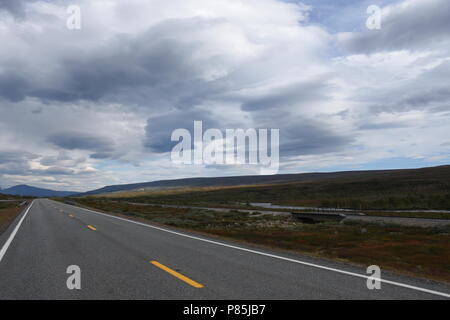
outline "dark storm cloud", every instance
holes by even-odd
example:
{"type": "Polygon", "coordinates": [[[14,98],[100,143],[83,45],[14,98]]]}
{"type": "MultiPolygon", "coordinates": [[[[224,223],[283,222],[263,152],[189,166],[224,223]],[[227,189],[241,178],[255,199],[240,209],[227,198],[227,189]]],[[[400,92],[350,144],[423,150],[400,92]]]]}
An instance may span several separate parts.
{"type": "Polygon", "coordinates": [[[446,61],[438,65],[430,70],[425,72],[419,77],[413,81],[411,83],[408,89],[401,99],[400,104],[415,108],[439,106],[442,103],[447,105],[450,100],[450,87],[448,83],[450,71],[450,61],[446,60],[446,61]]]}
{"type": "Polygon", "coordinates": [[[290,119],[280,130],[280,156],[285,157],[300,155],[315,155],[335,152],[343,150],[355,141],[353,137],[338,133],[328,128],[329,127],[325,122],[309,119],[298,118],[296,119],[290,119]]]}
{"type": "Polygon", "coordinates": [[[106,152],[100,152],[96,153],[92,154],[91,153],[90,158],[95,159],[101,160],[110,158],[112,157],[112,153],[106,152]]]}
{"type": "Polygon", "coordinates": [[[1,0],[0,3],[0,15],[2,10],[3,10],[18,18],[24,18],[25,16],[25,12],[23,2],[26,2],[23,0],[1,0]]]}
{"type": "MultiPolygon", "coordinates": [[[[318,154],[336,152],[344,149],[354,142],[354,138],[343,134],[337,133],[330,129],[326,123],[318,120],[283,115],[282,113],[273,112],[260,118],[257,114],[254,120],[256,125],[254,129],[280,129],[280,156],[285,157],[300,155],[314,155],[318,154]]],[[[193,137],[193,130],[194,120],[203,120],[203,132],[208,129],[213,128],[217,128],[221,130],[243,128],[242,123],[236,122],[227,124],[215,118],[208,112],[196,110],[187,111],[183,110],[178,110],[163,116],[149,119],[146,128],[146,139],[144,143],[145,148],[149,151],[159,153],[170,152],[177,142],[171,142],[170,138],[173,131],[179,128],[187,129],[193,137]]]]}
{"type": "Polygon", "coordinates": [[[349,133],[337,131],[335,127],[330,125],[327,117],[300,115],[294,115],[288,110],[280,110],[272,109],[255,112],[251,115],[256,128],[280,129],[280,156],[283,158],[288,158],[293,156],[325,154],[345,150],[355,143],[355,136],[349,133]]]}
{"type": "Polygon", "coordinates": [[[171,141],[172,132],[177,129],[187,129],[193,137],[193,133],[194,121],[202,121],[203,125],[203,131],[212,128],[216,128],[220,129],[224,127],[224,123],[215,119],[210,112],[202,110],[176,110],[164,115],[148,119],[147,124],[145,129],[146,133],[146,137],[144,143],[144,148],[148,151],[159,153],[170,152],[176,143],[171,141]]]}
{"type": "Polygon", "coordinates": [[[404,49],[421,51],[427,48],[445,45],[450,42],[450,22],[449,18],[450,6],[450,1],[446,0],[440,0],[430,1],[411,1],[410,5],[397,7],[387,14],[382,14],[382,26],[381,30],[367,30],[363,32],[351,34],[349,37],[345,36],[341,39],[341,44],[347,49],[352,52],[359,53],[368,53],[384,51],[400,50],[404,49]]]}
{"type": "Polygon", "coordinates": [[[34,154],[28,152],[22,151],[0,151],[0,164],[4,164],[12,162],[21,162],[28,161],[34,159],[36,159],[38,156],[34,154]]]}
{"type": "Polygon", "coordinates": [[[309,81],[305,81],[291,84],[280,88],[274,88],[268,93],[259,95],[255,97],[249,98],[243,103],[242,108],[243,111],[249,111],[262,110],[276,108],[290,107],[294,106],[298,107],[310,104],[321,99],[326,99],[328,90],[332,88],[330,86],[327,82],[327,78],[324,76],[319,79],[313,79],[309,81]]]}
{"type": "Polygon", "coordinates": [[[278,88],[274,88],[267,94],[248,99],[242,98],[245,102],[242,107],[246,111],[251,111],[250,115],[256,128],[280,129],[280,156],[285,158],[295,156],[325,154],[344,150],[353,144],[356,138],[345,133],[336,132],[327,121],[328,116],[324,114],[315,116],[309,115],[307,110],[313,110],[315,105],[329,101],[329,96],[336,88],[328,81],[333,78],[328,74],[322,74],[321,76],[278,88]],[[305,114],[300,113],[301,110],[306,110],[305,114]]]}
{"type": "Polygon", "coordinates": [[[189,107],[200,102],[208,95],[210,90],[204,73],[210,63],[220,66],[220,57],[214,57],[212,62],[195,58],[202,49],[201,41],[181,41],[180,33],[198,32],[217,22],[196,18],[165,21],[138,35],[124,35],[118,36],[88,52],[80,50],[63,51],[57,62],[59,73],[47,75],[46,82],[36,78],[32,70],[27,70],[27,64],[18,63],[12,71],[0,76],[0,97],[16,102],[28,97],[35,97],[47,101],[71,102],[81,100],[96,101],[101,100],[131,103],[143,105],[162,103],[178,107],[189,107]]]}
{"type": "Polygon", "coordinates": [[[23,175],[27,174],[30,170],[28,164],[24,162],[20,162],[14,163],[10,163],[4,164],[0,164],[0,174],[15,175],[23,175]]]}
{"type": "Polygon", "coordinates": [[[430,88],[411,94],[411,96],[407,97],[402,101],[404,105],[410,106],[414,108],[417,107],[427,106],[433,103],[446,102],[450,101],[450,87],[444,86],[446,87],[438,87],[430,88]]]}
{"type": "Polygon", "coordinates": [[[12,72],[0,73],[0,98],[4,97],[3,98],[12,102],[18,102],[23,100],[26,96],[29,85],[28,81],[21,76],[12,72]]]}
{"type": "Polygon", "coordinates": [[[410,80],[402,82],[400,86],[377,89],[371,89],[361,90],[359,98],[372,104],[370,112],[374,113],[387,112],[405,112],[415,110],[426,110],[430,112],[440,112],[449,108],[450,94],[450,88],[448,84],[448,74],[450,74],[450,61],[446,61],[410,80]]]}
{"type": "Polygon", "coordinates": [[[40,170],[39,171],[40,174],[45,175],[72,175],[77,174],[75,170],[69,168],[57,167],[49,167],[48,169],[40,170]]]}
{"type": "Polygon", "coordinates": [[[48,141],[63,149],[70,150],[85,150],[97,152],[114,152],[114,142],[111,138],[97,136],[92,134],[79,132],[64,132],[62,133],[55,134],[48,137],[48,141]]]}
{"type": "Polygon", "coordinates": [[[66,3],[67,5],[72,2],[75,2],[76,0],[72,1],[66,0],[0,0],[0,15],[2,10],[7,13],[12,15],[15,18],[19,20],[23,20],[27,18],[26,15],[26,7],[27,3],[40,2],[53,2],[53,3],[57,2],[66,3]]]}
{"type": "Polygon", "coordinates": [[[60,152],[57,156],[47,156],[41,157],[39,161],[41,165],[51,167],[62,167],[62,165],[68,166],[70,167],[74,167],[85,162],[87,160],[83,157],[73,158],[69,156],[67,152],[63,151],[64,152],[60,152]]]}
{"type": "Polygon", "coordinates": [[[388,122],[378,123],[368,122],[362,124],[357,128],[360,130],[372,130],[387,129],[404,128],[412,126],[402,122],[388,122]]]}

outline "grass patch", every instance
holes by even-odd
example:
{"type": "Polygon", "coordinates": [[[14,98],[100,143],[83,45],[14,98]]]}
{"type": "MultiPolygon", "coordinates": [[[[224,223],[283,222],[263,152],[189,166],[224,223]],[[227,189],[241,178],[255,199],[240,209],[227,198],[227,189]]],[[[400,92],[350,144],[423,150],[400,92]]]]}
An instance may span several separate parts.
{"type": "Polygon", "coordinates": [[[22,211],[23,207],[18,207],[19,201],[17,202],[0,202],[0,234],[6,230],[10,224],[21,211],[22,211]]]}
{"type": "Polygon", "coordinates": [[[437,219],[443,219],[450,220],[450,213],[444,212],[390,212],[384,211],[380,212],[374,211],[360,211],[366,215],[371,216],[397,217],[410,218],[414,218],[437,219]]]}

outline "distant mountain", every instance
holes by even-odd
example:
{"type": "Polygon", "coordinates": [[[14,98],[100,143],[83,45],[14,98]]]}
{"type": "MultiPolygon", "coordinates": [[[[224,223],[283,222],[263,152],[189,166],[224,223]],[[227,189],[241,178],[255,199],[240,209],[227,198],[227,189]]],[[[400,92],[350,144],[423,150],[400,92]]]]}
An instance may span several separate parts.
{"type": "Polygon", "coordinates": [[[427,177],[440,178],[444,172],[450,171],[450,165],[436,167],[413,169],[373,170],[357,171],[350,171],[323,173],[309,173],[291,174],[244,176],[218,177],[198,178],[191,178],[171,180],[161,180],[157,181],[140,183],[108,186],[77,195],[81,196],[94,195],[99,194],[128,191],[143,189],[158,189],[198,187],[233,186],[258,185],[272,185],[289,183],[310,182],[331,179],[352,179],[377,177],[381,175],[394,175],[398,178],[406,179],[427,177]]]}
{"type": "Polygon", "coordinates": [[[244,176],[219,177],[203,178],[191,178],[172,180],[164,180],[132,184],[116,185],[108,186],[81,194],[79,196],[93,195],[107,193],[129,191],[143,189],[165,189],[172,188],[195,187],[235,186],[258,185],[271,184],[269,185],[302,182],[311,182],[325,179],[344,178],[353,178],[361,176],[367,177],[394,172],[413,172],[420,169],[406,169],[404,170],[380,170],[358,171],[350,171],[326,173],[309,173],[291,174],[244,176]]]}
{"type": "Polygon", "coordinates": [[[42,197],[59,197],[72,196],[77,194],[77,192],[65,191],[57,191],[29,186],[27,185],[19,185],[8,188],[0,190],[0,194],[13,195],[25,196],[42,197]]]}

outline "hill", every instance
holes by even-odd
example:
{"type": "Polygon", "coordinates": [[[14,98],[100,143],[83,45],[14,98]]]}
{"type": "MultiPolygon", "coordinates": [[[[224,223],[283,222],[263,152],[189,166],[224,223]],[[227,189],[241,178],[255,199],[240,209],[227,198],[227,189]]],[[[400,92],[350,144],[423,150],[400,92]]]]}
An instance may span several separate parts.
{"type": "Polygon", "coordinates": [[[95,195],[100,194],[145,189],[152,190],[174,188],[187,188],[210,187],[245,186],[254,185],[281,184],[285,183],[313,181],[332,178],[346,178],[351,177],[376,175],[382,173],[389,172],[389,170],[383,170],[381,171],[354,171],[323,173],[310,173],[290,174],[245,176],[217,177],[211,177],[191,178],[171,180],[161,180],[157,181],[140,183],[108,186],[81,194],[81,196],[95,195]]]}
{"type": "MultiPolygon", "coordinates": [[[[272,176],[270,182],[264,185],[252,185],[216,188],[197,190],[198,188],[185,188],[177,192],[164,193],[151,191],[135,193],[133,201],[139,202],[174,204],[228,204],[258,202],[268,202],[285,205],[358,209],[418,209],[437,209],[450,210],[450,165],[438,167],[415,169],[344,172],[333,173],[272,176]]],[[[223,178],[209,178],[203,182],[215,183],[224,183],[223,178]]],[[[239,177],[233,177],[224,182],[235,181],[240,182],[239,177]]],[[[112,197],[121,198],[121,193],[115,193],[108,195],[112,197]]],[[[252,178],[244,177],[243,181],[248,181],[252,178]]],[[[266,177],[262,176],[260,181],[264,181],[266,177]]],[[[124,192],[125,197],[131,197],[124,192]]]]}
{"type": "Polygon", "coordinates": [[[30,196],[35,197],[59,197],[72,196],[77,194],[77,192],[65,191],[57,191],[53,190],[34,187],[26,185],[18,185],[6,189],[0,190],[0,193],[6,195],[30,196]]]}

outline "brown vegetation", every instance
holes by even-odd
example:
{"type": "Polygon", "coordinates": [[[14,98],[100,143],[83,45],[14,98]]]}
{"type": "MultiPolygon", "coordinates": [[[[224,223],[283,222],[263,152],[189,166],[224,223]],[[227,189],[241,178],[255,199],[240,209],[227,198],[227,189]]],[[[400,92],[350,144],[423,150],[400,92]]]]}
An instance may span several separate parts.
{"type": "Polygon", "coordinates": [[[13,202],[1,203],[0,201],[0,234],[6,230],[10,224],[21,211],[22,211],[23,207],[18,206],[19,202],[13,202]]]}

